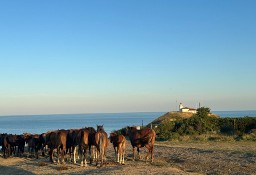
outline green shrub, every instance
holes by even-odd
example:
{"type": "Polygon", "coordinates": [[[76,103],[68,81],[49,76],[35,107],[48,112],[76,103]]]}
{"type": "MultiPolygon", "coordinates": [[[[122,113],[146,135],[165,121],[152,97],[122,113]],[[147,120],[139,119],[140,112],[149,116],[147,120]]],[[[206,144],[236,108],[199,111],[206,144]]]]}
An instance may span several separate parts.
{"type": "Polygon", "coordinates": [[[169,140],[173,137],[172,136],[171,132],[175,125],[175,123],[174,122],[170,122],[166,120],[167,121],[163,121],[157,128],[156,133],[158,135],[158,139],[161,140],[169,140]]]}
{"type": "MultiPolygon", "coordinates": [[[[211,109],[204,107],[197,109],[197,114],[196,114],[189,118],[183,119],[178,118],[174,121],[166,120],[159,124],[157,129],[157,133],[159,140],[163,140],[180,139],[187,136],[193,136],[187,138],[197,138],[197,136],[201,135],[208,135],[208,137],[206,136],[203,139],[207,140],[218,140],[230,135],[237,140],[251,140],[256,139],[256,133],[250,134],[249,133],[256,130],[256,117],[252,117],[230,118],[221,118],[209,116],[210,110],[211,109]],[[219,137],[211,136],[215,135],[219,137]],[[223,137],[219,136],[223,134],[223,137]]],[[[202,139],[203,138],[199,137],[198,138],[202,139]]]]}

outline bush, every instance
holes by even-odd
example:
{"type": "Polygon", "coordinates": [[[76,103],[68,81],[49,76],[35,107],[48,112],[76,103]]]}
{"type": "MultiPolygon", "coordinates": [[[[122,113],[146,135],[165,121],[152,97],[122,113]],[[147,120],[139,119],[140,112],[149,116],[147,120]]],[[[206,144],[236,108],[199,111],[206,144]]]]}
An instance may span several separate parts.
{"type": "Polygon", "coordinates": [[[244,117],[240,118],[224,118],[220,119],[220,130],[222,134],[235,135],[241,136],[250,132],[254,129],[256,129],[256,118],[254,117],[244,117]]]}
{"type": "Polygon", "coordinates": [[[200,135],[208,135],[207,139],[212,140],[218,140],[224,138],[225,135],[230,135],[237,140],[241,140],[242,139],[247,140],[251,140],[255,139],[255,133],[249,134],[251,132],[256,130],[256,117],[229,118],[221,118],[209,116],[210,110],[211,109],[204,107],[197,109],[197,114],[196,114],[189,118],[183,119],[178,118],[174,121],[166,120],[161,123],[160,124],[157,129],[157,133],[159,140],[181,139],[181,137],[190,136],[189,138],[195,138],[200,135]],[[213,135],[217,135],[218,137],[216,139],[213,135]],[[221,133],[223,137],[220,137],[221,133]]]}
{"type": "Polygon", "coordinates": [[[158,135],[158,139],[161,140],[170,140],[172,138],[172,134],[171,133],[175,125],[175,123],[174,122],[170,122],[166,120],[164,121],[157,127],[156,134],[158,135]]]}
{"type": "Polygon", "coordinates": [[[204,117],[200,117],[196,115],[194,115],[194,116],[188,119],[185,119],[181,121],[176,122],[175,124],[175,128],[173,131],[173,132],[177,132],[181,135],[187,135],[204,134],[215,133],[219,132],[218,123],[219,125],[219,119],[217,118],[205,116],[204,117]]]}

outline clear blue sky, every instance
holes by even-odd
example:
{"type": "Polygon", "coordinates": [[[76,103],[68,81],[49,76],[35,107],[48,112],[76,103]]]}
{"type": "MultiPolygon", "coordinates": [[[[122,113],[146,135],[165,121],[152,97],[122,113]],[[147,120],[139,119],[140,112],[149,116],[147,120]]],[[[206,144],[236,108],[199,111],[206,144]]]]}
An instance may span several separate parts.
{"type": "Polygon", "coordinates": [[[182,102],[186,106],[195,107],[200,101],[202,106],[206,106],[214,110],[241,110],[256,109],[256,1],[252,0],[192,0],[173,1],[169,0],[136,0],[132,1],[108,0],[90,1],[80,0],[46,0],[42,1],[26,0],[0,1],[0,115],[25,114],[72,113],[109,112],[166,111],[176,110],[176,103],[182,102]]]}

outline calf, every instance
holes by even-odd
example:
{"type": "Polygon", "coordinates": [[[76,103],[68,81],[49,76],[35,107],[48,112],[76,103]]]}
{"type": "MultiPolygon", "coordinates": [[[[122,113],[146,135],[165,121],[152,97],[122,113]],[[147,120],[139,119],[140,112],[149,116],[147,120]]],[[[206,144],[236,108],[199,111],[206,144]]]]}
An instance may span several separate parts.
{"type": "Polygon", "coordinates": [[[126,147],[126,140],[124,136],[122,135],[120,135],[116,133],[110,133],[110,141],[113,145],[115,153],[115,156],[118,163],[123,164],[124,164],[124,159],[126,147]]]}

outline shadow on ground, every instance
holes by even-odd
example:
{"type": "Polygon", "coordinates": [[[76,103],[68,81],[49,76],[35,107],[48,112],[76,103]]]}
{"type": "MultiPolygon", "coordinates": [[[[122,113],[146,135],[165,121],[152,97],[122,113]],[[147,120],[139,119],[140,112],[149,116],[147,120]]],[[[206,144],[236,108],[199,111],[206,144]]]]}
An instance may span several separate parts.
{"type": "Polygon", "coordinates": [[[6,175],[8,174],[13,175],[17,174],[17,171],[19,175],[34,175],[34,174],[28,171],[26,171],[22,169],[16,167],[10,166],[0,166],[0,175],[6,175]]]}

